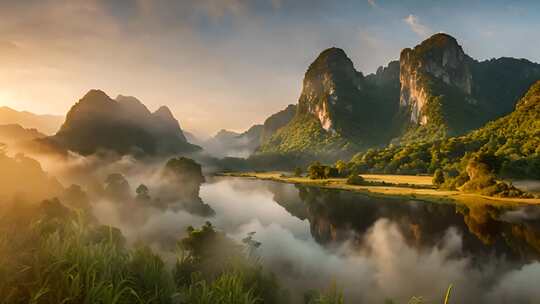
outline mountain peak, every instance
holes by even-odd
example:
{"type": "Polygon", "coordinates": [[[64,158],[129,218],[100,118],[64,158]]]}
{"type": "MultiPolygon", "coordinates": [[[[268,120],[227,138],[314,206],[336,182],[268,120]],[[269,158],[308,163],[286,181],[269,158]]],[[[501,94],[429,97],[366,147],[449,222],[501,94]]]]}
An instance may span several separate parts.
{"type": "Polygon", "coordinates": [[[85,94],[81,100],[82,101],[105,101],[109,102],[113,100],[103,91],[98,89],[92,89],[85,94]]]}
{"type": "Polygon", "coordinates": [[[241,134],[233,131],[231,131],[224,129],[220,129],[214,136],[214,138],[224,138],[235,137],[240,135],[241,134]]]}
{"type": "Polygon", "coordinates": [[[172,119],[170,118],[175,119],[174,116],[171,111],[167,106],[161,106],[152,114],[163,118],[172,119]]]}
{"type": "Polygon", "coordinates": [[[310,66],[305,74],[302,93],[299,99],[298,114],[310,114],[318,119],[323,129],[330,131],[335,129],[334,118],[335,108],[344,109],[347,113],[352,111],[352,104],[357,101],[352,97],[361,90],[363,83],[363,75],[355,70],[353,63],[343,50],[338,48],[333,47],[323,51],[310,66]]]}
{"type": "Polygon", "coordinates": [[[68,113],[65,121],[59,132],[51,139],[57,146],[86,155],[91,154],[99,150],[110,150],[121,154],[138,153],[142,152],[149,155],[178,153],[183,152],[193,152],[200,148],[187,143],[178,122],[167,107],[162,107],[152,114],[144,104],[134,97],[119,95],[114,101],[101,90],[90,90],[68,113]]]}
{"type": "Polygon", "coordinates": [[[400,105],[409,109],[410,115],[410,120],[415,123],[422,125],[428,124],[430,117],[425,113],[430,112],[424,109],[430,99],[433,83],[439,83],[466,96],[471,95],[473,83],[472,75],[468,63],[468,57],[460,46],[455,38],[447,34],[442,33],[438,33],[425,40],[420,44],[416,46],[412,49],[408,48],[402,51],[400,57],[400,76],[401,90],[400,105]]]}
{"type": "Polygon", "coordinates": [[[323,50],[310,66],[306,74],[306,77],[315,76],[322,73],[327,72],[334,73],[345,72],[349,73],[353,70],[355,72],[353,63],[347,55],[343,49],[334,47],[323,50]]]}
{"type": "Polygon", "coordinates": [[[348,58],[348,57],[343,49],[335,47],[331,47],[326,49],[321,52],[315,61],[315,62],[323,60],[339,59],[344,58],[348,58]]]}
{"type": "Polygon", "coordinates": [[[136,97],[130,96],[118,95],[116,98],[116,102],[122,107],[122,111],[127,115],[139,116],[140,115],[146,115],[150,114],[150,112],[146,106],[138,99],[136,97]]]}
{"type": "Polygon", "coordinates": [[[120,103],[133,104],[137,104],[139,105],[143,103],[140,100],[133,96],[118,95],[115,100],[120,103]]]}
{"type": "Polygon", "coordinates": [[[459,46],[457,39],[450,35],[445,33],[436,33],[422,42],[421,45],[442,47],[453,46],[459,46]]]}

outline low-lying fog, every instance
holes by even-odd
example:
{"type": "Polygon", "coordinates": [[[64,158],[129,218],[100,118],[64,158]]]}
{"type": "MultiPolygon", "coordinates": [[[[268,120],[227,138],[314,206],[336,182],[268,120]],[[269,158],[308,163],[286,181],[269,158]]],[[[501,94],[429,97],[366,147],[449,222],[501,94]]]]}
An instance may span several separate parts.
{"type": "Polygon", "coordinates": [[[453,287],[452,303],[531,303],[540,297],[540,290],[536,286],[540,279],[539,248],[536,243],[540,236],[538,208],[511,210],[495,217],[490,210],[462,210],[452,205],[434,205],[418,202],[391,202],[336,192],[318,193],[311,189],[276,183],[241,179],[207,177],[200,190],[186,183],[172,183],[163,172],[166,160],[154,160],[143,163],[130,157],[99,156],[83,157],[73,154],[62,162],[52,159],[40,159],[43,168],[58,178],[64,188],[77,183],[86,194],[92,213],[99,222],[120,228],[130,244],[142,242],[150,245],[172,264],[177,240],[183,236],[187,226],[199,226],[208,221],[238,241],[251,232],[256,232],[254,238],[263,244],[257,251],[264,266],[276,274],[280,283],[290,291],[292,298],[300,302],[304,293],[311,289],[327,289],[334,283],[343,290],[348,303],[382,303],[388,298],[402,303],[414,296],[421,296],[429,302],[441,302],[450,283],[453,287]],[[177,203],[195,196],[199,198],[194,206],[177,203]],[[149,189],[141,195],[135,191],[142,183],[149,189]],[[110,178],[112,173],[121,173],[126,180],[110,178]]]}

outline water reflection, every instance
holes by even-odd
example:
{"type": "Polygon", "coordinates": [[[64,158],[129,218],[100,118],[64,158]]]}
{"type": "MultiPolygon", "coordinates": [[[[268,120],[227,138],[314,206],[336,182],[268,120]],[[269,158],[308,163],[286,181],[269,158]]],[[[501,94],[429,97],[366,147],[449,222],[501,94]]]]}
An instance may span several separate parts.
{"type": "Polygon", "coordinates": [[[296,218],[309,220],[311,234],[316,241],[322,244],[328,244],[353,240],[362,240],[366,232],[381,218],[387,219],[396,224],[409,246],[430,248],[437,245],[451,226],[463,235],[463,254],[486,255],[504,255],[512,259],[525,260],[532,260],[540,257],[540,217],[531,218],[527,216],[540,209],[536,207],[514,208],[499,208],[489,205],[474,205],[470,207],[450,204],[437,204],[415,201],[403,201],[399,199],[378,198],[351,192],[324,189],[296,185],[297,193],[286,190],[287,185],[279,184],[269,184],[268,188],[274,195],[274,200],[296,218]]]}
{"type": "Polygon", "coordinates": [[[412,295],[420,295],[433,302],[440,302],[449,283],[455,284],[454,303],[533,303],[540,295],[534,283],[540,280],[540,267],[537,261],[540,257],[540,209],[536,207],[525,207],[508,209],[482,205],[470,207],[371,197],[356,193],[251,180],[227,178],[218,179],[203,187],[201,196],[217,212],[213,222],[232,236],[239,238],[249,231],[257,231],[256,238],[263,243],[260,254],[264,263],[282,278],[283,284],[289,286],[301,299],[301,293],[311,288],[323,288],[334,280],[342,287],[350,303],[383,303],[388,297],[403,304],[412,295]]]}

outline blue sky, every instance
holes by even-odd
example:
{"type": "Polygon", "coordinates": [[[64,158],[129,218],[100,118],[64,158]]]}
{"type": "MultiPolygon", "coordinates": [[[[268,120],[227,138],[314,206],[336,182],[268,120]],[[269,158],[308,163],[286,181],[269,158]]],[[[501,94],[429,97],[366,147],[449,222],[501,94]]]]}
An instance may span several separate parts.
{"type": "Polygon", "coordinates": [[[168,105],[184,127],[200,134],[211,134],[222,128],[242,130],[297,100],[306,68],[323,49],[334,46],[343,48],[361,72],[369,73],[399,57],[401,49],[414,46],[433,33],[446,32],[456,37],[467,53],[479,60],[505,56],[525,58],[539,63],[540,1],[433,1],[345,0],[341,1],[301,0],[39,0],[14,1],[0,0],[0,104],[42,113],[63,113],[89,89],[101,88],[114,97],[118,94],[135,95],[153,110],[162,104],[168,105]]]}

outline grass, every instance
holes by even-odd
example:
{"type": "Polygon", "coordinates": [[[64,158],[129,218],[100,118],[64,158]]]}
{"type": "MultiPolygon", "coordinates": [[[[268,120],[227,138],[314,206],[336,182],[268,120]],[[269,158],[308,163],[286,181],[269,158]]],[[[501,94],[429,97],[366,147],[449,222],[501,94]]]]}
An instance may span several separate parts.
{"type": "MultiPolygon", "coordinates": [[[[209,222],[200,229],[188,228],[190,234],[179,243],[188,245],[190,258],[186,258],[186,251],[179,252],[177,268],[188,269],[189,280],[185,280],[180,283],[175,279],[176,272],[166,265],[161,258],[145,245],[131,248],[125,246],[125,241],[118,229],[86,222],[80,217],[75,217],[70,213],[42,211],[46,216],[38,212],[26,217],[15,213],[0,215],[0,300],[1,304],[47,304],[51,303],[128,304],[176,303],[181,304],[257,304],[288,303],[287,298],[279,295],[280,288],[272,275],[268,276],[252,257],[246,256],[242,262],[226,267],[221,263],[218,271],[199,270],[196,265],[211,265],[223,250],[215,250],[215,240],[219,243],[231,241],[222,233],[213,229],[209,222]],[[207,256],[213,261],[204,261],[207,256]]],[[[345,304],[345,298],[335,282],[327,291],[314,293],[306,303],[313,304],[345,304]]],[[[448,304],[451,288],[449,288],[445,300],[448,304]]],[[[65,208],[58,205],[46,205],[50,208],[65,208]]],[[[229,252],[235,252],[236,244],[229,252]]]]}
{"type": "Polygon", "coordinates": [[[252,274],[259,266],[246,263],[244,267],[213,274],[211,279],[199,277],[197,269],[193,269],[191,276],[199,278],[191,284],[183,285],[176,284],[171,267],[167,267],[161,258],[149,248],[144,246],[128,248],[114,234],[114,229],[110,227],[108,237],[95,239],[95,229],[103,230],[101,226],[95,226],[71,219],[64,221],[57,219],[39,219],[25,227],[8,224],[5,217],[0,219],[0,299],[1,304],[33,303],[89,303],[133,304],[168,303],[196,303],[252,304],[261,302],[260,292],[253,287],[257,280],[252,274]]]}
{"type": "Polygon", "coordinates": [[[394,175],[372,174],[364,174],[360,175],[367,181],[384,182],[391,184],[406,184],[424,186],[433,186],[432,180],[432,176],[424,175],[394,175]]]}
{"type": "Polygon", "coordinates": [[[466,193],[458,191],[443,190],[427,188],[427,176],[381,175],[361,175],[368,181],[372,181],[371,185],[348,185],[345,178],[318,179],[314,180],[307,177],[295,177],[288,173],[284,172],[240,172],[238,173],[224,173],[220,175],[227,176],[251,178],[311,186],[332,189],[353,191],[376,196],[394,197],[398,198],[420,200],[439,203],[459,203],[468,205],[481,204],[508,206],[527,204],[540,204],[540,199],[536,198],[505,198],[493,197],[472,193],[466,193]],[[376,183],[383,181],[388,184],[383,185],[376,183]],[[402,182],[397,185],[396,182],[402,182]]]}
{"type": "Polygon", "coordinates": [[[196,282],[185,289],[184,293],[184,300],[186,303],[197,304],[212,304],[216,303],[229,304],[252,304],[263,303],[261,298],[258,297],[253,289],[245,290],[246,281],[243,273],[235,271],[224,273],[214,281],[210,283],[204,280],[196,280],[196,282]]]}

